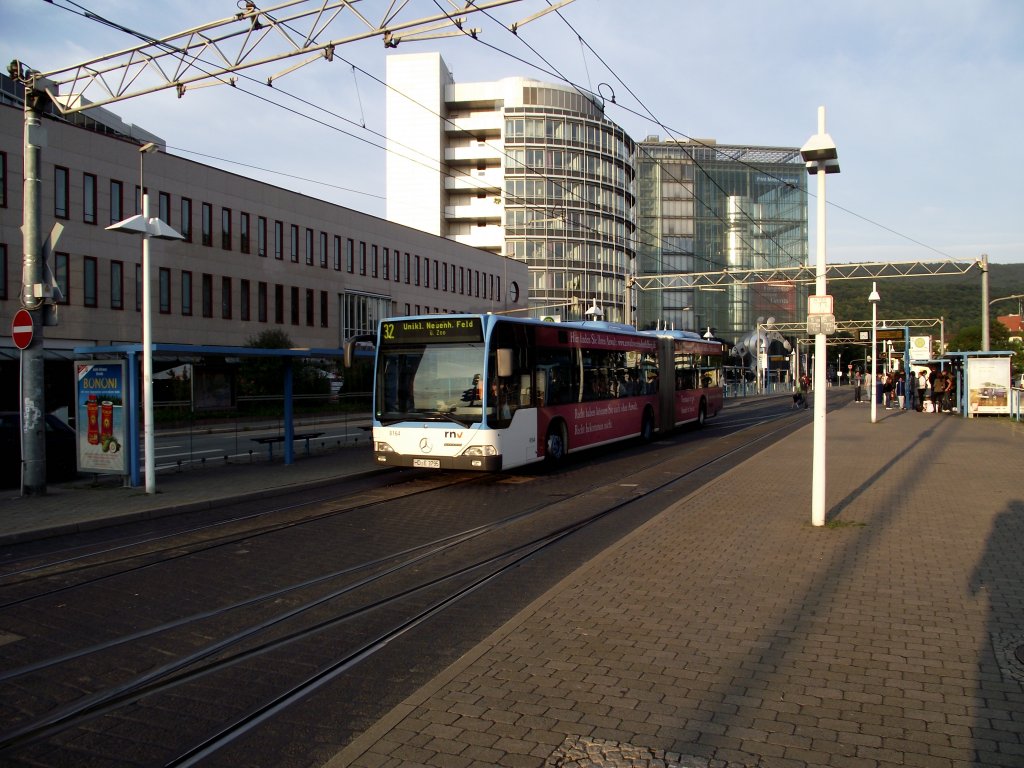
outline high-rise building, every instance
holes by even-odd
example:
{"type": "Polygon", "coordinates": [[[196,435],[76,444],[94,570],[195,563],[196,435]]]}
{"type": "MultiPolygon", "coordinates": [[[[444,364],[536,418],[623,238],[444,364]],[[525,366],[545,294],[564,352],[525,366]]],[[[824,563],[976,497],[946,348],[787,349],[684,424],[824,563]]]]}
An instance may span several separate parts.
{"type": "MultiPolygon", "coordinates": [[[[652,136],[637,145],[638,198],[637,209],[637,276],[798,267],[807,264],[807,196],[805,167],[797,148],[720,145],[711,140],[675,141],[652,136]]],[[[796,322],[802,317],[803,295],[792,282],[730,286],[712,289],[676,288],[635,292],[636,322],[639,327],[663,326],[704,331],[709,326],[718,337],[731,341],[754,330],[759,321],[774,317],[777,322],[796,322]]]]}
{"type": "Polygon", "coordinates": [[[530,274],[529,292],[531,315],[579,319],[596,299],[604,320],[625,320],[625,286],[635,256],[633,140],[619,127],[605,117],[601,98],[567,86],[514,77],[492,82],[456,83],[439,53],[389,56],[387,66],[387,219],[461,242],[504,254],[527,264],[530,274]]]}

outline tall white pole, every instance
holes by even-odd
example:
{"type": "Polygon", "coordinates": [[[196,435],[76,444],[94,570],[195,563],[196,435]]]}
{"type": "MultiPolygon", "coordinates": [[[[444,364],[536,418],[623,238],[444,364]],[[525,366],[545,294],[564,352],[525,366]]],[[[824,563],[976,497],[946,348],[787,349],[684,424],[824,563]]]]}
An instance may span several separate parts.
{"type": "Polygon", "coordinates": [[[871,373],[869,387],[869,395],[871,406],[871,423],[876,423],[877,419],[876,377],[877,357],[877,298],[876,283],[873,282],[872,286],[871,301],[872,308],[871,357],[871,373]]]}
{"type": "MultiPolygon", "coordinates": [[[[813,382],[814,400],[813,458],[812,465],[812,524],[817,527],[825,524],[826,476],[826,363],[827,335],[820,331],[815,336],[815,348],[813,382]]],[[[824,163],[819,163],[817,178],[816,296],[827,296],[826,275],[826,208],[825,201],[826,187],[824,163]]],[[[818,110],[818,135],[825,135],[825,106],[820,106],[818,110]]]]}
{"type": "MultiPolygon", "coordinates": [[[[152,352],[151,307],[150,252],[150,235],[146,231],[142,236],[142,304],[143,326],[143,382],[144,456],[145,488],[147,494],[154,494],[156,490],[154,457],[153,390],[152,352]]],[[[148,223],[150,215],[148,194],[142,186],[142,212],[148,223]]],[[[142,180],[140,171],[140,185],[142,180]]]]}

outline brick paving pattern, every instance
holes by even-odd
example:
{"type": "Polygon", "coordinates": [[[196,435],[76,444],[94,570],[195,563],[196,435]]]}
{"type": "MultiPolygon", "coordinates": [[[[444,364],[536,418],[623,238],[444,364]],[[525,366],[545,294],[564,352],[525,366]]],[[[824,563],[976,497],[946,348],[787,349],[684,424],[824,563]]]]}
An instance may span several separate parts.
{"type": "Polygon", "coordinates": [[[872,426],[865,407],[851,404],[828,415],[828,526],[810,525],[811,424],[677,504],[561,583],[328,763],[375,768],[394,766],[668,766],[886,767],[1024,766],[1024,687],[1012,664],[1024,634],[1024,492],[1019,470],[1024,427],[1004,421],[894,412],[872,426]]]}

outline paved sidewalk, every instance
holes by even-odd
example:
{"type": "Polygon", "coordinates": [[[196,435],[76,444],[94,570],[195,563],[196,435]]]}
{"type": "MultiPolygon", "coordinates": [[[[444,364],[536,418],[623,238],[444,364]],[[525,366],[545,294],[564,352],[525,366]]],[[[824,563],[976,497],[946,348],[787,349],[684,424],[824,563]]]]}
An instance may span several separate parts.
{"type": "Polygon", "coordinates": [[[327,764],[332,768],[344,766],[773,766],[1024,766],[1024,483],[1021,479],[1024,427],[1012,422],[882,410],[872,426],[867,405],[850,403],[828,415],[828,527],[810,525],[812,423],[658,516],[552,589],[442,674],[395,709],[327,764]]]}

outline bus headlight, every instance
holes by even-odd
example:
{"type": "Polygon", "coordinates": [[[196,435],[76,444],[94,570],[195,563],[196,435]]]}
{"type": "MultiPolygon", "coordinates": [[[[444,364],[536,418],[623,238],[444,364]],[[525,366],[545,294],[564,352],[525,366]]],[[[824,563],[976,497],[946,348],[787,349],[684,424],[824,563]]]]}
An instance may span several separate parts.
{"type": "Polygon", "coordinates": [[[376,441],[375,444],[375,452],[393,453],[394,449],[386,442],[382,441],[376,441]]]}
{"type": "Polygon", "coordinates": [[[497,456],[497,450],[494,445],[475,445],[467,448],[463,453],[464,456],[497,456]]]}

